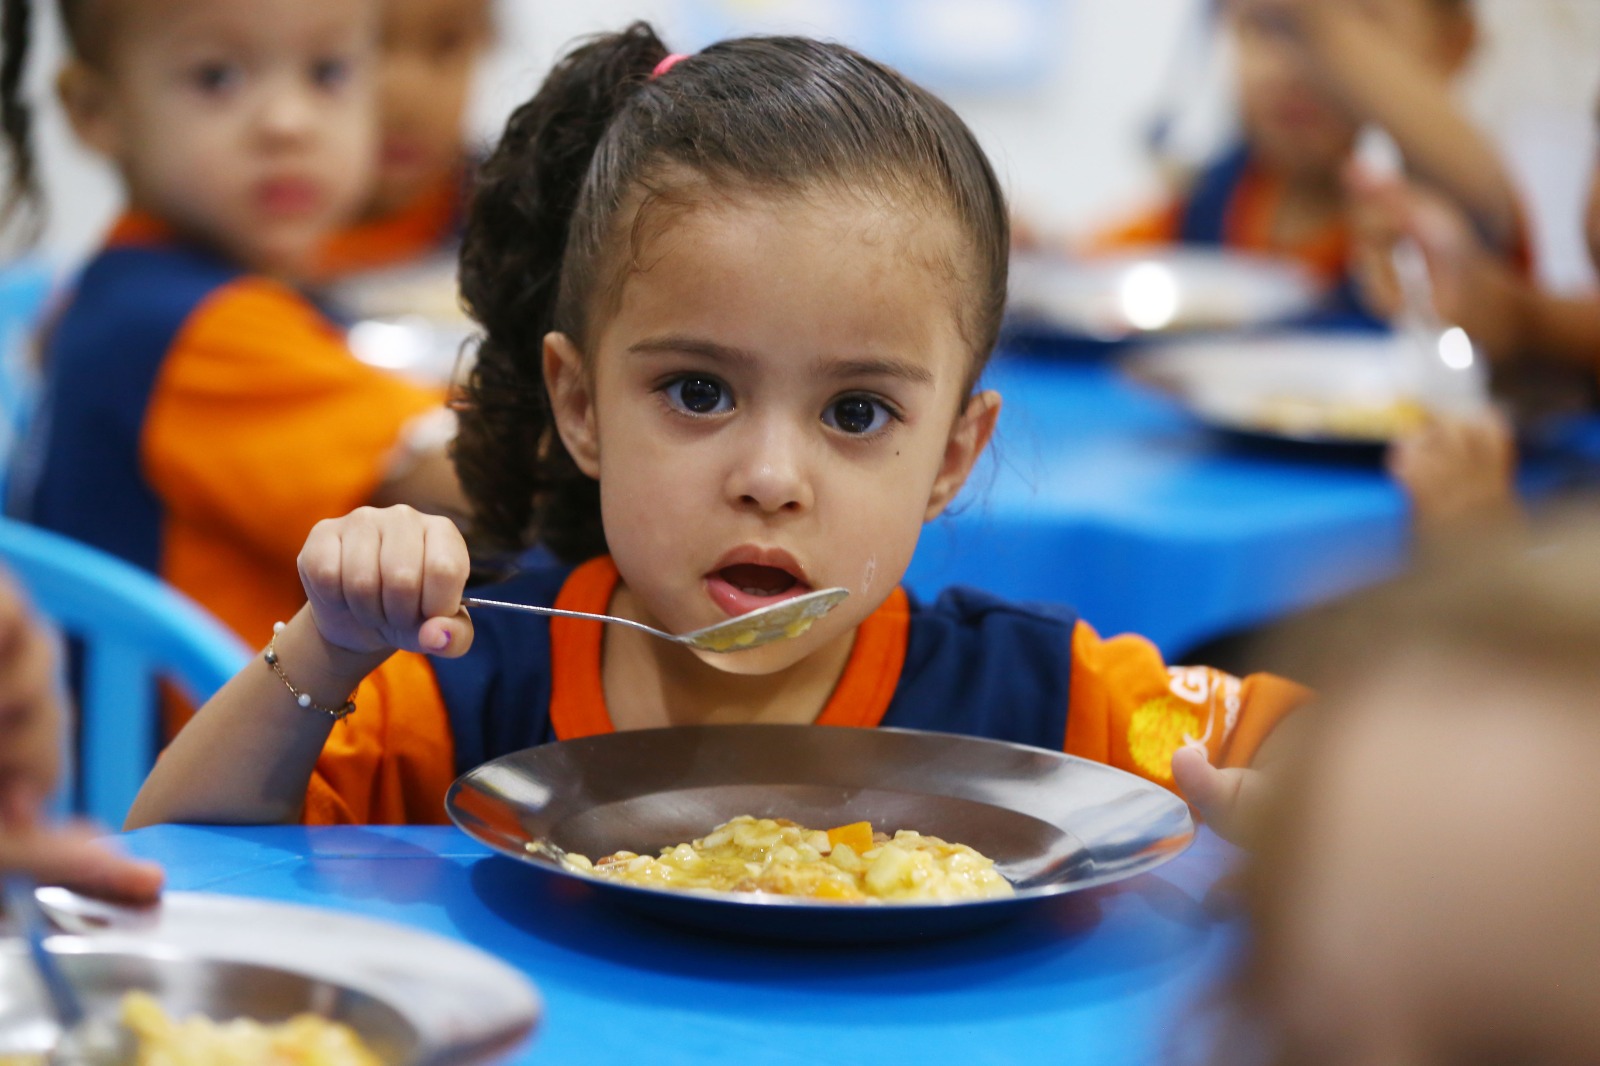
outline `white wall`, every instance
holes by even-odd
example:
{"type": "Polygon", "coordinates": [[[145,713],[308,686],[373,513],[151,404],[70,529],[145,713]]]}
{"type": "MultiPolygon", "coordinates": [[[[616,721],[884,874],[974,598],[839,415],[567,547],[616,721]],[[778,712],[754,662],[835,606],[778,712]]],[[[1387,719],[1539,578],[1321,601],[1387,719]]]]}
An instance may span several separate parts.
{"type": "MultiPolygon", "coordinates": [[[[1188,24],[1203,0],[1059,0],[1066,7],[1059,63],[1045,85],[1025,94],[951,96],[992,154],[1021,212],[1049,230],[1082,231],[1155,195],[1160,180],[1143,147],[1143,137],[1188,24]]],[[[1600,0],[1480,0],[1487,45],[1465,94],[1511,155],[1532,207],[1542,266],[1548,278],[1567,288],[1585,284],[1590,276],[1578,232],[1578,207],[1593,153],[1593,102],[1600,75],[1600,0]]],[[[571,39],[642,17],[656,21],[670,41],[685,21],[677,0],[501,0],[502,41],[483,72],[473,127],[491,137],[508,109],[529,95],[550,62],[571,39]]],[[[41,122],[46,181],[54,207],[46,247],[56,257],[68,261],[91,247],[115,209],[114,182],[76,148],[47,100],[41,122]]],[[[1224,74],[1204,67],[1179,89],[1201,142],[1216,135],[1224,74]]],[[[48,96],[49,71],[59,50],[51,33],[28,76],[37,95],[48,96]]]]}

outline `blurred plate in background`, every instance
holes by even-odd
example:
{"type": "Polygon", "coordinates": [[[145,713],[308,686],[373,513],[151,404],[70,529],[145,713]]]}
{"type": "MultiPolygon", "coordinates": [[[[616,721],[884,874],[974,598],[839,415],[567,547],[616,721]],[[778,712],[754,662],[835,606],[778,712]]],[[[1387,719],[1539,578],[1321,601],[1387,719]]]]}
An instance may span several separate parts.
{"type": "Polygon", "coordinates": [[[494,759],[457,779],[446,798],[448,814],[468,835],[544,875],[580,881],[607,898],[663,918],[720,934],[803,940],[876,941],[944,935],[992,924],[1051,897],[1133,876],[1178,855],[1195,831],[1186,805],[1172,793],[1137,776],[1091,761],[1028,746],[944,734],[877,728],[745,725],[631,731],[544,745],[494,759]],[[1017,889],[1015,897],[930,904],[848,904],[766,894],[651,889],[570,872],[549,851],[579,853],[594,859],[622,849],[647,854],[706,835],[714,826],[741,814],[793,820],[814,829],[865,820],[887,833],[907,828],[971,846],[989,857],[1017,889]]]}
{"type": "Polygon", "coordinates": [[[1427,419],[1427,407],[1410,386],[1404,339],[1389,334],[1303,334],[1287,333],[1253,337],[1175,340],[1136,349],[1122,365],[1131,376],[1170,392],[1204,423],[1218,429],[1286,441],[1313,444],[1379,446],[1420,425],[1427,419]]]}
{"type": "MultiPolygon", "coordinates": [[[[168,893],[156,908],[135,910],[107,906],[59,889],[40,889],[40,903],[63,931],[47,940],[92,1013],[116,1013],[123,993],[140,989],[155,996],[168,1014],[180,1018],[198,1013],[218,1021],[243,1016],[272,1024],[307,1010],[351,1026],[386,1064],[486,1063],[526,1035],[541,1014],[540,998],[519,972],[472,947],[405,927],[321,909],[204,893],[168,893]]],[[[38,1053],[52,1047],[57,1034],[21,941],[0,942],[0,1055],[38,1053]]]]}
{"type": "Polygon", "coordinates": [[[478,329],[460,305],[456,259],[452,256],[438,256],[423,263],[356,274],[337,282],[326,294],[330,304],[352,324],[346,337],[353,352],[364,362],[400,373],[426,384],[446,384],[462,380],[470,368],[471,340],[478,329]]]}
{"type": "Polygon", "coordinates": [[[1234,252],[1189,248],[1155,248],[1145,251],[1072,259],[1054,255],[1022,254],[1012,259],[1008,305],[1012,319],[1068,335],[1113,342],[1139,336],[1253,328],[1292,320],[1314,311],[1319,293],[1314,279],[1294,261],[1234,252]]]}

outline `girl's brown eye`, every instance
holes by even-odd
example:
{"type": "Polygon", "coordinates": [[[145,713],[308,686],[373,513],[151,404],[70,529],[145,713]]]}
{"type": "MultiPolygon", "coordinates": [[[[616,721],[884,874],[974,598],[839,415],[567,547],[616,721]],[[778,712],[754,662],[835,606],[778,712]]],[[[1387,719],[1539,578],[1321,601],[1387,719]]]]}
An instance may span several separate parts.
{"type": "Polygon", "coordinates": [[[823,422],[833,428],[850,435],[862,435],[881,428],[893,416],[884,403],[865,396],[847,396],[833,402],[824,412],[823,422]]]}
{"type": "Polygon", "coordinates": [[[697,414],[709,414],[717,410],[722,404],[724,391],[720,383],[708,378],[691,377],[680,380],[673,388],[678,402],[684,409],[697,414]]]}

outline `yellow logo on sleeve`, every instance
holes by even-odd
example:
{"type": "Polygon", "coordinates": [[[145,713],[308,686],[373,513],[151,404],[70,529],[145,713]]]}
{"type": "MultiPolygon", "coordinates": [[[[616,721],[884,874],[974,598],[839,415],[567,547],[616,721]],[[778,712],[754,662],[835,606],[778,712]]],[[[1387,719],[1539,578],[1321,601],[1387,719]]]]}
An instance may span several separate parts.
{"type": "Polygon", "coordinates": [[[1130,718],[1127,737],[1130,754],[1135,765],[1151,779],[1164,783],[1171,782],[1171,755],[1185,744],[1186,738],[1201,736],[1204,724],[1195,706],[1170,695],[1164,695],[1145,702],[1136,709],[1130,718]]]}

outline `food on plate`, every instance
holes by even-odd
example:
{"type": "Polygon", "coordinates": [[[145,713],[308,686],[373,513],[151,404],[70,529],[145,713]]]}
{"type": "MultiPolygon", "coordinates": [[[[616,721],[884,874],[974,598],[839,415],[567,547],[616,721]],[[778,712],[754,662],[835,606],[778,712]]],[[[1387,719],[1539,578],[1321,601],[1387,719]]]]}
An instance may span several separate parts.
{"type": "MultiPolygon", "coordinates": [[[[156,999],[144,992],[129,992],[121,999],[120,1022],[135,1038],[131,1066],[382,1066],[382,1061],[349,1026],[307,1012],[278,1023],[264,1023],[243,1017],[219,1023],[198,1014],[179,1021],[170,1016],[156,999]]],[[[45,1055],[0,1056],[0,1066],[45,1066],[51,1060],[45,1055]]]]}
{"type": "MultiPolygon", "coordinates": [[[[770,893],[833,902],[870,903],[914,903],[988,899],[1014,895],[1014,890],[992,861],[969,846],[903,829],[891,835],[874,831],[867,821],[821,830],[807,828],[787,819],[770,819],[741,815],[712,829],[705,837],[663,849],[656,858],[622,850],[593,861],[581,854],[561,853],[564,868],[602,879],[653,888],[770,893]]],[[[529,850],[549,850],[530,843],[529,850]]]]}
{"type": "Polygon", "coordinates": [[[245,1018],[219,1022],[197,1015],[179,1021],[171,1017],[152,996],[135,991],[125,996],[121,1008],[122,1023],[137,1037],[136,1066],[381,1066],[381,1059],[365,1045],[357,1033],[348,1026],[311,1013],[301,1013],[281,1023],[265,1023],[245,1018]]]}
{"type": "Polygon", "coordinates": [[[1296,396],[1276,396],[1264,400],[1254,413],[1254,424],[1264,430],[1292,436],[1318,436],[1359,440],[1386,441],[1421,427],[1428,419],[1428,410],[1415,400],[1403,397],[1370,402],[1350,401],[1329,401],[1296,396]]]}

